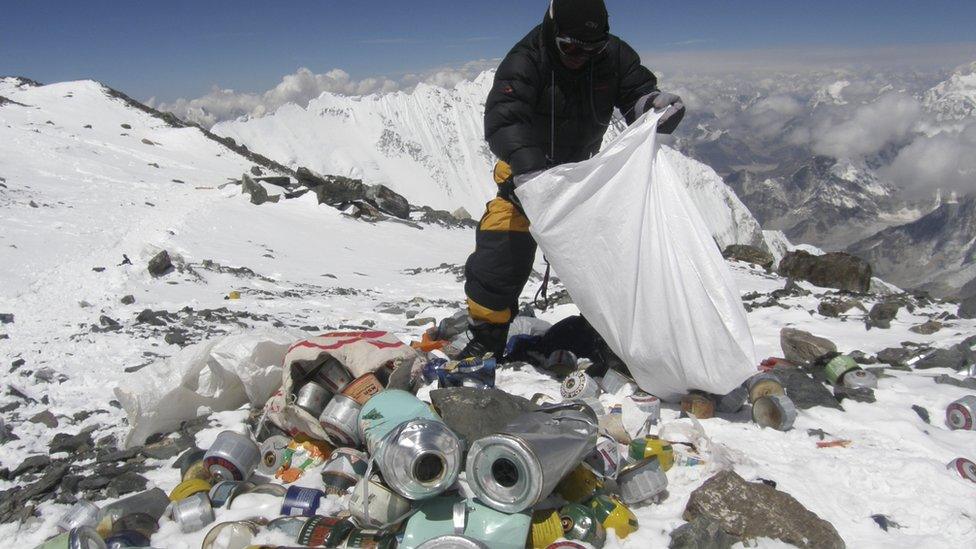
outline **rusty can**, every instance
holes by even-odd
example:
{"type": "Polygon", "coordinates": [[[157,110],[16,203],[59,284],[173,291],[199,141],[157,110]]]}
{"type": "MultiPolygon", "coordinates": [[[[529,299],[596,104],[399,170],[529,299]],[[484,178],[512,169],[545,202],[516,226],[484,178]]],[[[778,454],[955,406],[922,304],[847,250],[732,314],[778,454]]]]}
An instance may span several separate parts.
{"type": "Polygon", "coordinates": [[[652,435],[646,435],[645,437],[639,438],[632,441],[628,448],[628,454],[631,459],[638,461],[653,457],[657,458],[661,468],[665,472],[671,469],[674,463],[674,452],[671,443],[656,436],[652,435]]]}
{"type": "Polygon", "coordinates": [[[589,507],[576,503],[570,503],[560,509],[559,515],[561,520],[564,537],[571,540],[577,540],[598,547],[602,547],[606,539],[606,532],[602,524],[598,521],[589,507]]]}
{"type": "Polygon", "coordinates": [[[544,549],[563,536],[562,523],[557,509],[549,509],[547,510],[537,510],[532,514],[532,518],[529,541],[533,549],[544,549]]]}
{"type": "Polygon", "coordinates": [[[589,505],[598,521],[603,525],[606,530],[614,529],[617,537],[623,539],[638,529],[638,519],[631,509],[616,497],[602,494],[596,496],[590,500],[589,505]]]}
{"type": "Polygon", "coordinates": [[[976,463],[965,458],[959,458],[955,459],[948,464],[947,468],[955,470],[962,478],[976,483],[976,463]]]}
{"type": "Polygon", "coordinates": [[[349,372],[339,361],[330,356],[326,361],[315,373],[315,379],[325,388],[334,394],[340,394],[347,385],[354,380],[349,372]]]}
{"type": "Polygon", "coordinates": [[[563,381],[560,390],[561,396],[566,399],[581,399],[579,400],[593,399],[599,396],[600,392],[599,386],[594,379],[584,372],[580,371],[575,371],[567,376],[563,381]]]}
{"type": "Polygon", "coordinates": [[[746,383],[748,390],[749,403],[754,403],[759,399],[766,396],[777,395],[784,395],[785,391],[781,382],[775,374],[767,372],[763,372],[752,377],[746,383]]]}
{"type": "Polygon", "coordinates": [[[211,473],[201,456],[201,459],[192,463],[186,465],[186,466],[182,473],[182,480],[187,481],[195,479],[210,482],[213,480],[211,473]]]}
{"type": "Polygon", "coordinates": [[[308,519],[297,537],[297,541],[303,545],[313,547],[338,547],[355,527],[351,520],[316,515],[308,519]]]}
{"type": "Polygon", "coordinates": [[[946,410],[946,421],[951,430],[976,430],[976,421],[973,420],[976,415],[976,396],[972,395],[967,395],[951,403],[946,410]]]}
{"type": "Polygon", "coordinates": [[[298,391],[296,395],[295,404],[316,418],[321,414],[332,395],[326,388],[319,384],[314,382],[307,382],[298,391]]]}
{"type": "Polygon", "coordinates": [[[618,475],[617,482],[620,492],[621,500],[628,505],[633,505],[657,498],[665,492],[668,484],[667,478],[656,457],[652,457],[625,466],[618,475]]]}
{"type": "Polygon", "coordinates": [[[229,430],[218,434],[203,460],[207,468],[215,478],[225,480],[246,480],[255,470],[261,458],[260,449],[248,436],[229,430]]]}
{"type": "Polygon", "coordinates": [[[685,414],[692,415],[699,419],[706,419],[714,417],[715,411],[715,402],[710,398],[704,394],[697,392],[692,392],[682,397],[680,403],[681,409],[685,414]]]}
{"type": "Polygon", "coordinates": [[[792,428],[792,426],[797,416],[797,410],[791,399],[784,395],[770,395],[759,399],[753,404],[752,415],[754,422],[763,427],[770,427],[782,431],[786,431],[792,428]]]}
{"type": "Polygon", "coordinates": [[[360,411],[362,406],[352,398],[342,394],[336,394],[326,407],[319,418],[319,423],[336,446],[344,446],[355,447],[360,445],[358,422],[360,411]]]}
{"type": "Polygon", "coordinates": [[[341,394],[353,399],[361,406],[367,402],[370,398],[384,389],[383,385],[374,373],[368,373],[357,378],[346,386],[343,390],[341,394]]]}
{"type": "Polygon", "coordinates": [[[557,485],[555,491],[568,501],[573,502],[581,502],[589,498],[604,486],[590,466],[585,463],[581,463],[561,480],[557,485]]]}

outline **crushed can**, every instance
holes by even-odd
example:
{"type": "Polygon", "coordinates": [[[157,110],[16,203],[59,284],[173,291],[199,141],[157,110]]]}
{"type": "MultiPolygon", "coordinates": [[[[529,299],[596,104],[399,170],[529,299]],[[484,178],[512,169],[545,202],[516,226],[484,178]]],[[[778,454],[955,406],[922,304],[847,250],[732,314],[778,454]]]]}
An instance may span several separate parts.
{"type": "Polygon", "coordinates": [[[336,359],[330,356],[315,372],[313,376],[316,381],[331,393],[336,394],[340,394],[347,385],[353,381],[352,374],[336,359]]]}
{"type": "Polygon", "coordinates": [[[98,506],[85,499],[80,499],[57,521],[57,527],[60,531],[65,532],[81,527],[89,527],[94,528],[98,525],[101,510],[98,506]]]}
{"type": "Polygon", "coordinates": [[[653,425],[660,421],[661,409],[661,402],[658,397],[639,391],[628,397],[640,410],[648,415],[653,425]]]}
{"type": "Polygon", "coordinates": [[[362,526],[382,529],[396,525],[411,511],[410,501],[386,487],[380,480],[378,476],[374,475],[368,479],[364,477],[356,484],[348,502],[348,510],[351,516],[362,526]]]}
{"type": "Polygon", "coordinates": [[[296,540],[303,545],[313,547],[338,547],[355,527],[351,520],[322,516],[312,516],[305,523],[296,540]]]}
{"type": "Polygon", "coordinates": [[[849,371],[842,377],[842,386],[853,389],[877,389],[878,379],[874,374],[865,370],[858,368],[858,369],[849,371]]]}
{"type": "Polygon", "coordinates": [[[665,492],[668,485],[668,480],[656,457],[651,457],[640,461],[629,464],[622,469],[618,475],[617,482],[620,493],[620,499],[629,506],[652,500],[658,500],[665,492]]]}
{"type": "Polygon", "coordinates": [[[785,390],[779,378],[774,374],[770,372],[764,372],[756,375],[747,380],[746,385],[748,389],[748,399],[751,404],[763,397],[774,395],[785,395],[785,390]]]}
{"type": "Polygon", "coordinates": [[[182,532],[189,533],[198,531],[215,520],[214,511],[208,496],[206,493],[197,493],[182,500],[175,502],[171,508],[172,517],[174,521],[178,523],[182,532]]]}
{"type": "Polygon", "coordinates": [[[262,442],[260,446],[260,460],[256,470],[262,474],[268,476],[274,476],[277,471],[287,462],[286,452],[292,440],[290,437],[279,435],[274,435],[262,442]]]}
{"type": "Polygon", "coordinates": [[[368,373],[357,378],[344,388],[342,394],[356,401],[358,404],[363,405],[373,396],[384,390],[384,386],[374,373],[368,373]]]}
{"type": "Polygon", "coordinates": [[[596,445],[597,437],[596,418],[590,409],[584,406],[567,406],[526,413],[514,419],[498,434],[485,437],[475,441],[468,452],[466,467],[466,477],[471,489],[484,504],[503,512],[514,513],[529,508],[548,496],[563,477],[575,468],[596,445]]]}
{"type": "Polygon", "coordinates": [[[792,428],[794,422],[797,416],[797,410],[791,399],[784,395],[771,395],[759,399],[753,404],[752,413],[753,421],[763,427],[770,427],[782,431],[786,431],[792,428]]]}
{"type": "Polygon", "coordinates": [[[362,409],[359,418],[360,433],[370,454],[375,461],[387,485],[402,496],[412,500],[424,499],[442,493],[456,482],[461,466],[461,444],[458,438],[433,411],[431,407],[409,392],[400,390],[386,390],[370,399],[362,409]]]}
{"type": "Polygon", "coordinates": [[[331,442],[338,447],[355,447],[361,444],[357,423],[361,409],[361,405],[353,399],[343,394],[336,394],[327,405],[319,418],[319,423],[329,437],[331,442]]]}
{"type": "Polygon", "coordinates": [[[624,539],[638,529],[638,519],[632,510],[615,496],[600,494],[590,500],[589,505],[595,517],[603,526],[605,530],[613,529],[619,539],[624,539]]]}
{"type": "Polygon", "coordinates": [[[635,461],[639,461],[653,457],[656,457],[661,468],[665,472],[671,469],[674,464],[674,451],[671,443],[654,435],[648,435],[633,440],[628,448],[628,454],[631,459],[635,461]]]}
{"type": "Polygon", "coordinates": [[[960,458],[953,459],[947,466],[948,469],[954,470],[963,478],[972,482],[976,483],[976,463],[965,458],[960,458]]]}
{"type": "Polygon", "coordinates": [[[836,385],[842,382],[842,380],[846,373],[860,368],[856,361],[852,357],[845,355],[838,355],[829,361],[824,368],[824,374],[828,382],[832,385],[836,385]]]}
{"type": "Polygon", "coordinates": [[[507,514],[490,508],[472,499],[465,499],[458,496],[438,496],[418,503],[417,512],[412,515],[405,525],[399,547],[403,549],[411,549],[421,546],[428,541],[441,536],[453,534],[476,540],[493,549],[523,549],[530,531],[531,516],[526,512],[507,514]]]}
{"type": "Polygon", "coordinates": [[[48,540],[34,549],[106,549],[106,545],[102,538],[93,528],[86,526],[80,526],[58,535],[48,540]]]}
{"type": "Polygon", "coordinates": [[[681,409],[685,414],[692,415],[699,419],[708,419],[714,417],[715,411],[715,402],[710,398],[704,394],[697,392],[692,392],[682,397],[680,404],[681,409]]]}
{"type": "Polygon", "coordinates": [[[560,509],[559,515],[562,523],[564,537],[570,540],[577,540],[600,548],[606,543],[606,532],[602,524],[598,521],[593,512],[589,507],[576,503],[570,503],[560,509]]]}
{"type": "Polygon", "coordinates": [[[295,404],[306,411],[314,417],[317,417],[321,414],[332,395],[327,389],[315,382],[307,382],[298,390],[295,400],[295,404]]]}
{"type": "Polygon", "coordinates": [[[636,388],[636,384],[632,379],[621,373],[611,368],[609,368],[601,379],[600,384],[603,391],[608,394],[615,394],[627,388],[632,392],[636,388]]]}
{"type": "Polygon", "coordinates": [[[967,395],[951,403],[946,410],[946,424],[953,430],[976,430],[976,422],[973,421],[976,416],[976,396],[972,395],[967,395]]]}
{"type": "Polygon", "coordinates": [[[545,361],[544,365],[545,369],[559,376],[568,375],[578,370],[578,359],[575,354],[567,350],[556,350],[549,354],[545,361]]]}
{"type": "Polygon", "coordinates": [[[222,431],[216,438],[210,448],[206,453],[203,461],[213,477],[220,480],[246,480],[255,470],[261,458],[260,449],[248,436],[232,431],[222,431]]]}
{"type": "Polygon", "coordinates": [[[576,371],[571,373],[564,379],[560,388],[560,393],[563,398],[568,400],[577,399],[583,400],[596,398],[600,395],[600,390],[599,386],[595,380],[583,371],[576,371]]]}
{"type": "Polygon", "coordinates": [[[621,458],[618,442],[606,433],[601,433],[598,438],[595,448],[584,458],[584,462],[591,467],[596,474],[606,479],[615,479],[620,466],[621,458]]]}
{"type": "Polygon", "coordinates": [[[173,465],[174,468],[179,468],[181,479],[185,480],[189,468],[195,464],[201,462],[207,451],[196,447],[185,450],[176,460],[173,465]]]}
{"type": "Polygon", "coordinates": [[[182,481],[170,492],[169,499],[174,502],[179,501],[199,492],[208,493],[212,487],[210,483],[204,480],[195,478],[188,480],[182,481]]]}
{"type": "Polygon", "coordinates": [[[534,549],[544,549],[563,536],[562,522],[557,509],[548,509],[546,510],[538,510],[533,513],[529,540],[529,544],[534,549]]]}
{"type": "Polygon", "coordinates": [[[369,457],[363,452],[349,448],[337,448],[324,466],[321,473],[323,488],[326,494],[343,495],[358,482],[367,472],[369,457]]]}
{"type": "Polygon", "coordinates": [[[224,522],[217,524],[210,529],[206,535],[200,549],[233,549],[250,547],[251,543],[260,530],[260,524],[251,520],[240,520],[242,521],[224,522]]]}
{"type": "Polygon", "coordinates": [[[582,502],[588,499],[603,488],[603,483],[594,471],[584,462],[579,465],[562,479],[556,486],[555,491],[566,500],[572,502],[582,502]]]}

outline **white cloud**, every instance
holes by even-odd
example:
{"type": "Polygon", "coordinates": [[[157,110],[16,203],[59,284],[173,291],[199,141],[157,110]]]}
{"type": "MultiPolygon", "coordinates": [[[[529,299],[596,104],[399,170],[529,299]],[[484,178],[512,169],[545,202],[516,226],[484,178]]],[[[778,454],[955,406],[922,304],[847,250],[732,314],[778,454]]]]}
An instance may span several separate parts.
{"type": "Polygon", "coordinates": [[[976,122],[970,122],[966,128],[959,132],[942,132],[932,136],[922,136],[901,150],[891,165],[883,169],[881,173],[912,193],[918,195],[926,195],[937,189],[965,194],[973,192],[976,188],[976,122]]]}
{"type": "Polygon", "coordinates": [[[858,158],[877,153],[890,144],[902,142],[910,136],[923,114],[921,105],[910,95],[898,93],[889,93],[872,102],[856,107],[851,113],[845,109],[820,121],[812,130],[813,150],[817,153],[839,158],[858,158]]]}

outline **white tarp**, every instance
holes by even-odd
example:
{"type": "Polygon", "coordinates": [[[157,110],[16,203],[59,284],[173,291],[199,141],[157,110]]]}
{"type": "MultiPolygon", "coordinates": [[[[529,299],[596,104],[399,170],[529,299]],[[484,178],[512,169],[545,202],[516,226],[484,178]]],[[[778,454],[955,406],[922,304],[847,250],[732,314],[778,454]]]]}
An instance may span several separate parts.
{"type": "Polygon", "coordinates": [[[738,290],[704,220],[656,142],[656,114],[650,112],[597,155],[584,162],[556,167],[527,182],[516,191],[531,224],[530,230],[581,312],[627,365],[641,388],[665,400],[675,400],[692,388],[725,395],[757,371],[754,344],[738,290]]]}

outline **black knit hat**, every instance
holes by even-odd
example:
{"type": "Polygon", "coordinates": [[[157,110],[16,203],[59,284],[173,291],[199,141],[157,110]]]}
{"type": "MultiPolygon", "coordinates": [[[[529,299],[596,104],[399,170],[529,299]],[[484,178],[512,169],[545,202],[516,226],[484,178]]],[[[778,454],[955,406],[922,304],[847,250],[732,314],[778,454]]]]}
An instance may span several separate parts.
{"type": "Polygon", "coordinates": [[[582,41],[589,42],[604,39],[609,32],[608,12],[603,0],[551,0],[549,15],[555,22],[558,34],[568,36],[582,41]]]}

